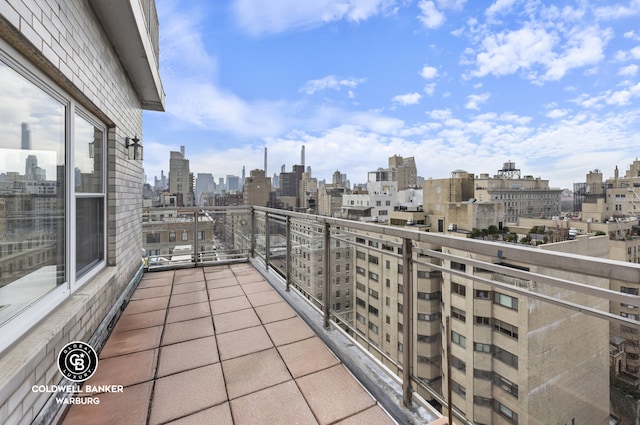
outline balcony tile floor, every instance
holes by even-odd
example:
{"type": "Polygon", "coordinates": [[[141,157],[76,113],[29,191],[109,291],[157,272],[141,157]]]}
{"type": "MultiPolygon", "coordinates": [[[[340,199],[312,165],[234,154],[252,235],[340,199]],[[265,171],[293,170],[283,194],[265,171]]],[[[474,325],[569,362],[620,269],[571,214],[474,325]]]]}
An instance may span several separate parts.
{"type": "Polygon", "coordinates": [[[173,425],[203,424],[230,425],[259,424],[391,424],[395,423],[306,324],[249,263],[146,273],[101,352],[97,373],[85,384],[92,385],[123,385],[122,393],[81,394],[82,397],[97,397],[101,402],[96,405],[73,405],[67,412],[62,424],[101,424],[152,425],[169,423],[173,425]]]}

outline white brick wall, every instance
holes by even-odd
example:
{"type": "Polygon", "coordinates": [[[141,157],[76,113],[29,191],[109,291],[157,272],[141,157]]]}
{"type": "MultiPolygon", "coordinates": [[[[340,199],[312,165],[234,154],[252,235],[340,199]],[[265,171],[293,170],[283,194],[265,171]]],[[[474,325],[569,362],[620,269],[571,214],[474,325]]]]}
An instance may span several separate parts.
{"type": "Polygon", "coordinates": [[[127,160],[124,144],[124,137],[142,136],[142,113],[139,100],[124,70],[87,1],[71,0],[0,0],[0,36],[13,46],[80,104],[108,125],[107,140],[107,262],[109,266],[81,288],[12,347],[4,352],[0,360],[0,424],[31,423],[47,401],[48,395],[31,392],[32,385],[56,385],[61,378],[56,365],[57,352],[68,342],[79,339],[88,340],[124,289],[132,281],[141,264],[141,216],[142,162],[127,160]]]}

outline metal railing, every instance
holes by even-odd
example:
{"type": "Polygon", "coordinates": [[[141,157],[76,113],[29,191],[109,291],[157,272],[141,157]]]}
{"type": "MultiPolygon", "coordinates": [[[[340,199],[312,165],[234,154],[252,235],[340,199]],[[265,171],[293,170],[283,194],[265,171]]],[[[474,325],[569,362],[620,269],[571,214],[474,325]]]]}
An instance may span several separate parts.
{"type": "MultiPolygon", "coordinates": [[[[609,387],[609,336],[621,329],[630,330],[630,339],[639,332],[640,322],[616,314],[610,306],[623,304],[640,308],[640,296],[616,288],[640,288],[640,266],[624,262],[491,241],[469,239],[408,229],[259,207],[248,208],[192,209],[190,217],[194,235],[211,224],[215,250],[202,250],[194,238],[189,266],[220,263],[225,252],[228,260],[259,258],[267,270],[272,270],[281,276],[287,291],[294,290],[321,311],[325,328],[339,327],[390,372],[390,377],[401,383],[403,405],[409,406],[416,401],[442,407],[461,423],[490,422],[493,414],[515,423],[535,422],[543,414],[530,407],[537,401],[540,380],[561,381],[558,390],[564,398],[585,398],[585,394],[573,395],[563,387],[562,377],[555,378],[557,364],[545,366],[541,358],[544,350],[556,349],[558,357],[554,362],[567,365],[573,380],[597,375],[602,385],[609,387]],[[597,358],[597,369],[579,369],[590,362],[566,357],[575,352],[571,336],[592,339],[579,353],[597,358]],[[515,399],[497,391],[496,375],[507,382],[517,382],[515,399]],[[215,224],[197,219],[206,215],[215,218],[215,224]],[[474,375],[491,377],[487,385],[474,375]],[[533,372],[538,364],[549,369],[533,372]]],[[[144,224],[145,234],[163,224],[146,219],[144,224]]],[[[189,211],[175,208],[172,219],[185,218],[189,211]]],[[[609,408],[606,400],[595,411],[609,408]]],[[[157,216],[159,210],[149,210],[144,213],[157,216]]],[[[161,266],[148,264],[150,270],[161,266]]],[[[594,393],[594,401],[603,395],[594,393]]]]}

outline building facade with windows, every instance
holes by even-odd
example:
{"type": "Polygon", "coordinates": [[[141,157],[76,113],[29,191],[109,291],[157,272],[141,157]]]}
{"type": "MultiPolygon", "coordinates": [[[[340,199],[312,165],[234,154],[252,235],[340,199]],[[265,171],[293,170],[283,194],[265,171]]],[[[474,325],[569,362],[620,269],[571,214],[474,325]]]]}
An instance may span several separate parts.
{"type": "Polygon", "coordinates": [[[57,385],[62,379],[55,366],[58,351],[69,342],[77,340],[88,341],[99,350],[108,332],[108,322],[118,314],[120,302],[141,277],[141,197],[143,181],[142,163],[126,146],[126,141],[142,137],[142,109],[164,110],[164,95],[158,69],[158,23],[154,2],[123,1],[118,7],[101,0],[79,2],[66,0],[19,3],[4,1],[0,2],[0,95],[3,99],[0,115],[0,229],[0,417],[0,423],[31,423],[50,416],[56,407],[51,393],[31,393],[32,385],[57,385]]]}

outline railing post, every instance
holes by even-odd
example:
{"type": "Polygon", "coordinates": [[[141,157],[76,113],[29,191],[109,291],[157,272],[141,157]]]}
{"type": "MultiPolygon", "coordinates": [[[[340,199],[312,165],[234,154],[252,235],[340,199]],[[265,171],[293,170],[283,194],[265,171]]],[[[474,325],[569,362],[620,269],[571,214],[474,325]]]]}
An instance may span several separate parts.
{"type": "Polygon", "coordinates": [[[269,214],[265,212],[265,263],[267,272],[269,270],[270,252],[270,240],[269,219],[269,214]]]}
{"type": "Polygon", "coordinates": [[[403,242],[403,308],[402,312],[403,318],[403,375],[402,379],[403,401],[404,406],[409,407],[412,402],[412,387],[411,383],[412,375],[413,345],[413,294],[412,251],[412,240],[404,237],[403,242]]]}
{"type": "Polygon", "coordinates": [[[291,253],[292,249],[291,232],[291,219],[288,214],[286,217],[286,254],[285,265],[286,287],[286,291],[288,292],[290,291],[291,275],[291,253]]]}
{"type": "Polygon", "coordinates": [[[325,329],[329,329],[330,325],[330,311],[331,293],[330,280],[331,273],[329,272],[330,262],[330,226],[328,222],[324,222],[324,263],[323,267],[324,289],[324,301],[323,305],[324,321],[324,325],[325,329]]]}
{"type": "Polygon", "coordinates": [[[251,236],[250,247],[251,257],[255,259],[256,237],[256,225],[255,210],[253,206],[251,208],[251,236]]]}
{"type": "Polygon", "coordinates": [[[198,262],[198,223],[199,213],[198,208],[194,208],[194,239],[193,244],[194,248],[193,251],[193,255],[192,262],[193,260],[195,266],[197,266],[198,262]]]}

